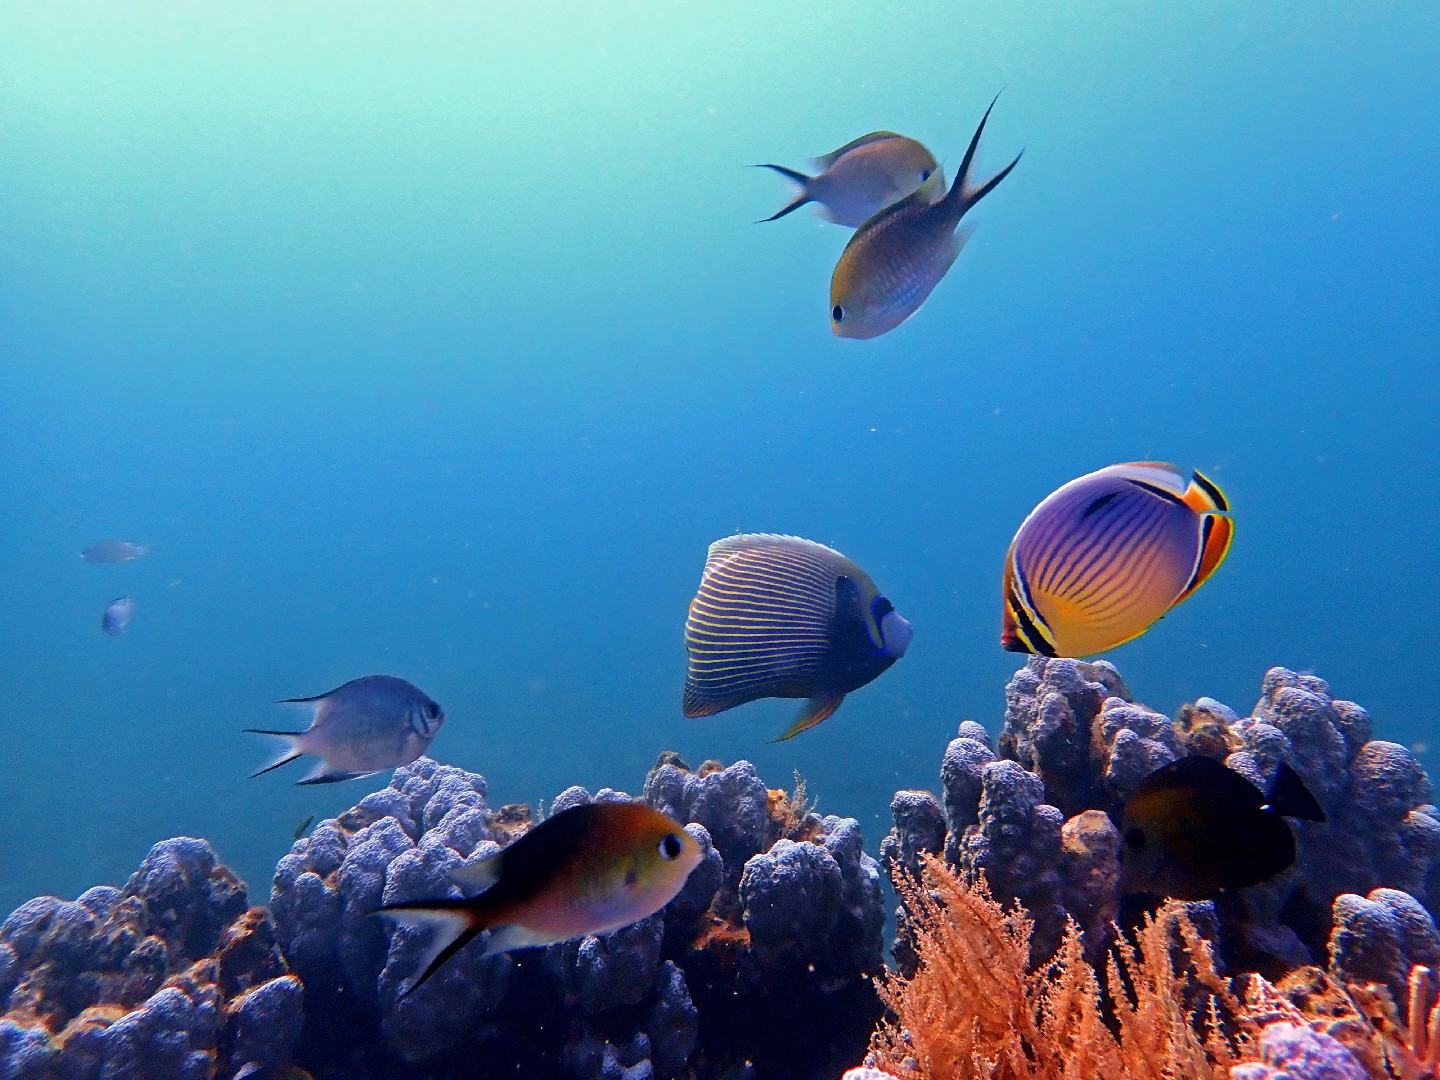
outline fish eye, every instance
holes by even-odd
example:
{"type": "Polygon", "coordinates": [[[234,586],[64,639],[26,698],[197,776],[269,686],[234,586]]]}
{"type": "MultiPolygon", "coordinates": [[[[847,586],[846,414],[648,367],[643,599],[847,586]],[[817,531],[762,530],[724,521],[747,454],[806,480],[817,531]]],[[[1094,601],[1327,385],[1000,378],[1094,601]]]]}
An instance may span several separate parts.
{"type": "Polygon", "coordinates": [[[932,174],[932,170],[928,169],[923,169],[919,175],[920,180],[923,184],[932,174]]]}
{"type": "Polygon", "coordinates": [[[659,845],[659,852],[665,860],[672,861],[678,858],[683,850],[683,845],[679,836],[673,832],[664,836],[659,845]]]}
{"type": "Polygon", "coordinates": [[[878,596],[872,604],[872,615],[877,625],[882,622],[885,616],[895,610],[893,605],[885,596],[878,596]]]}
{"type": "Polygon", "coordinates": [[[427,705],[426,710],[429,717],[433,719],[438,719],[441,714],[441,709],[439,705],[432,701],[427,705]]]}
{"type": "Polygon", "coordinates": [[[840,305],[835,305],[832,309],[831,316],[833,321],[837,323],[843,321],[844,315],[844,308],[840,305]]]}
{"type": "Polygon", "coordinates": [[[1136,828],[1132,828],[1126,832],[1124,839],[1127,846],[1132,849],[1138,850],[1144,847],[1145,843],[1145,837],[1142,829],[1136,828]]]}

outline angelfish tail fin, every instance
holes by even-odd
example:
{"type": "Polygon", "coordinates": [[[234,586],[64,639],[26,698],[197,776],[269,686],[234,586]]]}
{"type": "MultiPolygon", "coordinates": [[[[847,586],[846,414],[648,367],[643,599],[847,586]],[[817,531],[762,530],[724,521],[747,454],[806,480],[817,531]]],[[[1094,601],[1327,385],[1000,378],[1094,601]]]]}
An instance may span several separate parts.
{"type": "Polygon", "coordinates": [[[488,927],[490,920],[473,900],[438,900],[402,903],[379,908],[374,914],[394,919],[400,925],[415,927],[431,927],[434,931],[422,959],[421,973],[409,983],[397,997],[397,1002],[414,993],[449,959],[488,927]]]}
{"type": "Polygon", "coordinates": [[[819,724],[832,715],[844,700],[845,694],[833,694],[809,699],[789,728],[771,743],[785,741],[819,724]]]}
{"type": "Polygon", "coordinates": [[[759,219],[758,224],[777,220],[791,213],[810,202],[814,201],[809,192],[809,184],[812,178],[801,172],[775,164],[766,163],[751,167],[766,168],[775,171],[798,185],[801,189],[794,199],[770,217],[759,219]]]}
{"type": "Polygon", "coordinates": [[[277,757],[261,768],[250,774],[250,778],[257,777],[280,767],[301,756],[305,751],[301,749],[299,742],[301,733],[277,731],[262,729],[242,729],[247,733],[261,734],[281,739],[287,743],[286,747],[277,757]]]}

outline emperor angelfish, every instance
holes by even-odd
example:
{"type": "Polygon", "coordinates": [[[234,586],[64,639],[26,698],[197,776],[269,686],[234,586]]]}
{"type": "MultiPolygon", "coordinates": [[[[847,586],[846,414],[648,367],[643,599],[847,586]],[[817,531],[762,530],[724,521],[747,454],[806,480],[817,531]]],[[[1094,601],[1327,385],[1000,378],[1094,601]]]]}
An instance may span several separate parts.
{"type": "Polygon", "coordinates": [[[674,820],[642,803],[601,803],[572,807],[540,822],[496,855],[456,869],[450,876],[459,885],[485,890],[473,898],[411,901],[389,905],[376,912],[406,925],[435,927],[419,973],[400,996],[414,992],[452,956],[486,929],[485,955],[614,931],[659,911],[680,891],[692,870],[703,860],[701,845],[674,820]]]}
{"type": "Polygon", "coordinates": [[[957,232],[961,219],[1011,172],[1020,159],[1020,154],[998,173],[978,185],[972,183],[971,168],[978,145],[993,104],[993,99],[966,149],[957,177],[946,193],[940,172],[930,175],[914,193],[865,221],[851,238],[833,271],[830,294],[831,331],[840,338],[870,339],[890,331],[914,314],[955,262],[968,236],[968,231],[957,232]]]}
{"type": "Polygon", "coordinates": [[[1140,462],[1114,465],[1072,480],[1047,497],[1022,523],[1009,549],[1004,570],[1002,646],[1009,651],[1084,658],[1133,640],[1202,585],[1226,557],[1233,535],[1228,502],[1219,488],[1197,471],[1187,478],[1175,465],[1140,462]]]}
{"type": "Polygon", "coordinates": [[[709,716],[764,697],[809,698],[792,725],[776,741],[782,741],[822,722],[836,710],[847,694],[874,680],[904,654],[914,632],[864,570],[834,549],[799,537],[768,534],[741,534],[711,544],[698,592],[691,603],[684,633],[689,660],[683,699],[685,717],[709,716]]]}
{"type": "Polygon", "coordinates": [[[1326,815],[1296,772],[1282,761],[1266,794],[1247,779],[1214,759],[1192,755],[1169,763],[1147,776],[1126,803],[1121,814],[1121,891],[1128,894],[1146,893],[1188,901],[1209,900],[1223,891],[1247,888],[1265,881],[1288,868],[1296,859],[1296,841],[1285,816],[1324,823],[1326,815]]]}
{"type": "Polygon", "coordinates": [[[318,784],[354,779],[409,764],[424,753],[445,719],[441,707],[420,689],[405,680],[388,675],[372,675],[353,680],[325,694],[309,698],[286,699],[280,704],[294,704],[310,709],[313,718],[310,727],[300,733],[254,728],[245,731],[280,738],[288,744],[283,753],[250,776],[259,776],[306,754],[315,755],[321,759],[298,784],[318,784]]]}
{"type": "Polygon", "coordinates": [[[800,191],[793,200],[763,222],[774,221],[813,201],[822,208],[823,215],[836,224],[854,228],[892,204],[909,196],[933,176],[939,175],[938,183],[930,187],[936,200],[945,192],[943,171],[931,152],[918,141],[886,130],[864,135],[813,162],[820,174],[812,176],[774,163],[755,166],[773,170],[800,186],[800,191]]]}

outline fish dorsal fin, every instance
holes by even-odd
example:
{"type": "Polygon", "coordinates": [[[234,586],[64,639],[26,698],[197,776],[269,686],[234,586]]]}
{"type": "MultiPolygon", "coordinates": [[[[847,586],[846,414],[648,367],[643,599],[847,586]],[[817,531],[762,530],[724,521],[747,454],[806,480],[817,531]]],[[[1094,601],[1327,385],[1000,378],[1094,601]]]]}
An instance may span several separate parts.
{"type": "Polygon", "coordinates": [[[1327,816],[1296,771],[1287,763],[1282,761],[1271,784],[1267,798],[1269,807],[1281,816],[1325,823],[1327,816]]]}
{"type": "Polygon", "coordinates": [[[822,171],[827,170],[846,154],[865,145],[886,140],[904,137],[894,132],[886,131],[875,131],[857,138],[826,155],[812,159],[814,166],[822,171]]]}
{"type": "Polygon", "coordinates": [[[714,565],[737,553],[759,549],[780,547],[804,551],[816,556],[843,560],[848,563],[843,555],[823,544],[792,535],[762,533],[758,534],[736,534],[713,542],[709,547],[705,567],[708,572],[714,565]]]}
{"type": "Polygon", "coordinates": [[[501,851],[479,861],[463,865],[450,872],[449,876],[454,883],[475,892],[482,892],[490,888],[499,880],[505,852],[501,851]]]}

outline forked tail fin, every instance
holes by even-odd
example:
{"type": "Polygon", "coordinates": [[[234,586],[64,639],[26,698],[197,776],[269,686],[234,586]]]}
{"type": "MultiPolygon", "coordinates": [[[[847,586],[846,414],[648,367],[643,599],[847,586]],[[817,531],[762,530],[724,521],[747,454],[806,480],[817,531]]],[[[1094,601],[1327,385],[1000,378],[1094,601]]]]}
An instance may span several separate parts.
{"type": "Polygon", "coordinates": [[[476,901],[463,899],[408,902],[379,908],[374,914],[391,918],[402,925],[433,928],[433,933],[422,959],[422,971],[397,997],[398,1002],[417,990],[449,959],[488,927],[489,921],[476,901]]]}
{"type": "Polygon", "coordinates": [[[242,729],[247,733],[261,734],[281,739],[287,743],[286,747],[275,759],[251,774],[250,778],[257,777],[278,768],[299,757],[305,752],[299,745],[299,738],[302,733],[277,731],[262,729],[242,729]]]}
{"type": "Polygon", "coordinates": [[[1023,155],[1023,150],[1005,167],[986,181],[976,186],[971,185],[971,173],[974,157],[991,111],[998,98],[997,94],[983,116],[968,146],[953,184],[943,201],[953,208],[954,220],[958,220],[1008,176],[1023,155]]]}
{"type": "Polygon", "coordinates": [[[798,185],[801,189],[794,199],[774,214],[757,222],[761,223],[773,221],[785,216],[814,200],[809,193],[809,184],[812,178],[801,172],[780,165],[766,163],[751,167],[767,168],[777,172],[798,185]]]}

